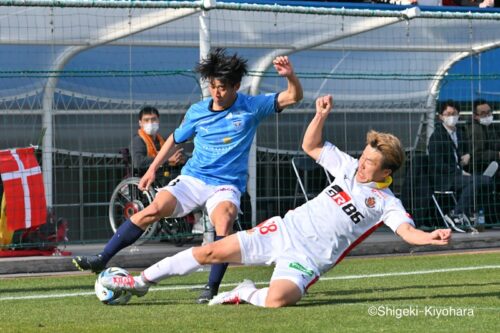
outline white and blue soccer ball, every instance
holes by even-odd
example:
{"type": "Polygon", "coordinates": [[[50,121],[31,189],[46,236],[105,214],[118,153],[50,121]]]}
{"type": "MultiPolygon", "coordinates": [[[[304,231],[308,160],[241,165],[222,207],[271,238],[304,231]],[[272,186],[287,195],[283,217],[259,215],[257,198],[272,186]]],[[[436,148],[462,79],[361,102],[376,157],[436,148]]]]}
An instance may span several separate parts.
{"type": "Polygon", "coordinates": [[[98,276],[95,283],[95,293],[98,299],[103,303],[109,305],[124,305],[129,302],[132,296],[131,292],[125,291],[114,291],[107,288],[102,285],[101,280],[103,278],[107,278],[115,276],[128,276],[129,274],[126,270],[118,267],[110,267],[101,272],[98,276]]]}

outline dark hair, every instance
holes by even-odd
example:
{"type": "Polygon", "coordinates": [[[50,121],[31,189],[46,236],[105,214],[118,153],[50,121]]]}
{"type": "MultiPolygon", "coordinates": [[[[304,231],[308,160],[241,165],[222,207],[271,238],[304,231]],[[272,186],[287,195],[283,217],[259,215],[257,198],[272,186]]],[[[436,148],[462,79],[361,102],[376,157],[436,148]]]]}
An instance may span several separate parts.
{"type": "Polygon", "coordinates": [[[473,109],[473,114],[477,114],[477,107],[480,105],[486,104],[490,105],[489,104],[486,100],[482,99],[477,99],[479,100],[475,100],[473,106],[474,106],[473,109]]]}
{"type": "Polygon", "coordinates": [[[457,103],[450,99],[446,101],[441,103],[440,106],[438,114],[439,113],[441,116],[445,110],[449,107],[455,108],[459,113],[460,111],[460,110],[457,103]]]}
{"type": "Polygon", "coordinates": [[[207,80],[217,79],[221,81],[221,83],[233,86],[241,82],[243,76],[247,74],[247,60],[240,57],[235,53],[231,56],[226,54],[226,49],[222,48],[215,49],[217,50],[212,51],[196,65],[195,70],[200,74],[202,79],[207,80]]]}
{"type": "Polygon", "coordinates": [[[138,116],[140,121],[144,115],[149,115],[153,114],[157,116],[158,118],[160,117],[159,112],[156,108],[152,106],[146,105],[140,109],[139,116],[138,116]]]}

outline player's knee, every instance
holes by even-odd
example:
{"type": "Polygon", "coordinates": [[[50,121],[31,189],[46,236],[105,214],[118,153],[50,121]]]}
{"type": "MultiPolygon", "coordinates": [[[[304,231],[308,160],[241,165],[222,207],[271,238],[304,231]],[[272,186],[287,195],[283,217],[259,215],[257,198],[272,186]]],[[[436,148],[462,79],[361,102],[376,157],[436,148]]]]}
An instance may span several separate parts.
{"type": "Polygon", "coordinates": [[[237,217],[238,211],[237,207],[233,204],[227,204],[225,205],[221,205],[216,208],[212,213],[210,217],[211,221],[214,223],[216,228],[219,226],[220,228],[227,227],[231,227],[233,223],[237,217]]]}
{"type": "Polygon", "coordinates": [[[163,217],[161,215],[161,211],[160,207],[157,202],[152,202],[147,208],[148,217],[160,219],[159,218],[163,217]]]}
{"type": "Polygon", "coordinates": [[[154,202],[153,201],[148,207],[132,216],[131,220],[138,226],[142,228],[146,227],[158,220],[162,217],[161,215],[159,206],[154,202]]]}
{"type": "Polygon", "coordinates": [[[227,236],[231,233],[233,222],[231,219],[224,219],[215,223],[215,231],[217,236],[227,236]]]}
{"type": "Polygon", "coordinates": [[[274,283],[272,282],[268,292],[265,303],[265,307],[276,308],[294,305],[302,298],[302,294],[298,288],[289,281],[275,281],[274,283]]]}
{"type": "Polygon", "coordinates": [[[217,248],[214,243],[209,243],[209,244],[196,248],[195,252],[194,253],[196,260],[201,264],[207,264],[216,263],[218,259],[218,254],[217,248]]]}
{"type": "Polygon", "coordinates": [[[293,301],[287,299],[284,297],[275,297],[277,296],[271,297],[269,296],[266,298],[265,307],[272,308],[278,308],[293,305],[297,302],[295,301],[291,302],[293,301]]]}

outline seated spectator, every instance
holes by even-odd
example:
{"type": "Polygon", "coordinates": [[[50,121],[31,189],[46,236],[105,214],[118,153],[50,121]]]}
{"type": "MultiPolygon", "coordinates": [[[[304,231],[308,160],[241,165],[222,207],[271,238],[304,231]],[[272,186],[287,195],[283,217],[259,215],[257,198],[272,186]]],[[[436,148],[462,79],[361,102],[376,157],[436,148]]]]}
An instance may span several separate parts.
{"type": "MultiPolygon", "coordinates": [[[[467,135],[468,139],[472,144],[473,168],[473,172],[477,174],[481,174],[490,166],[491,162],[496,162],[500,165],[500,133],[493,123],[493,115],[492,110],[488,102],[484,100],[478,100],[474,103],[472,124],[468,128],[467,135]]],[[[489,213],[486,217],[488,221],[496,223],[500,217],[500,206],[498,203],[498,193],[500,193],[500,179],[498,170],[494,179],[497,194],[494,196],[488,196],[488,202],[478,202],[483,206],[487,206],[489,213]]]]}
{"type": "MultiPolygon", "coordinates": [[[[131,144],[132,159],[133,167],[140,177],[145,173],[156,156],[165,141],[163,137],[158,133],[159,129],[160,118],[158,110],[151,106],[144,106],[139,113],[139,128],[137,133],[133,138],[131,144]]],[[[185,163],[185,158],[182,148],[176,150],[174,154],[168,159],[168,167],[175,167],[185,163]]],[[[167,176],[171,176],[169,173],[167,176]]]]}
{"type": "Polygon", "coordinates": [[[500,135],[492,124],[493,120],[493,114],[490,105],[484,100],[477,100],[474,104],[472,125],[467,129],[467,137],[472,144],[474,169],[473,167],[474,173],[482,173],[492,161],[496,161],[500,163],[500,135]]]}
{"type": "Polygon", "coordinates": [[[473,203],[475,191],[481,189],[490,190],[491,178],[481,175],[472,175],[463,169],[470,164],[471,155],[468,152],[468,148],[465,133],[456,127],[459,117],[459,112],[457,107],[453,101],[449,100],[443,104],[439,110],[439,118],[441,122],[435,126],[435,130],[430,139],[428,147],[429,155],[430,171],[433,178],[434,189],[444,191],[451,190],[457,192],[459,196],[457,204],[454,208],[454,215],[465,214],[472,217],[473,211],[473,203]]]}

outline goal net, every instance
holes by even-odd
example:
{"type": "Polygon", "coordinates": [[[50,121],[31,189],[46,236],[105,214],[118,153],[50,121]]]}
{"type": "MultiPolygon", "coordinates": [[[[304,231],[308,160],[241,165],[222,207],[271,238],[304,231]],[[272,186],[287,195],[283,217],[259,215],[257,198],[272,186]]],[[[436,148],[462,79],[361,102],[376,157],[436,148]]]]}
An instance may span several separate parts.
{"type": "MultiPolygon", "coordinates": [[[[160,109],[160,131],[165,137],[177,127],[188,107],[207,95],[192,68],[209,49],[223,47],[248,59],[250,72],[242,83],[240,91],[250,94],[278,92],[286,88],[286,81],[275,72],[271,62],[275,56],[288,54],[304,89],[304,98],[300,103],[265,121],[259,127],[249,163],[249,196],[242,220],[247,227],[273,215],[282,215],[305,200],[291,164],[293,158],[303,156],[301,145],[303,134],[314,113],[314,99],[325,94],[333,94],[335,106],[325,128],[324,137],[355,157],[364,149],[366,132],[371,129],[393,133],[401,139],[407,155],[406,165],[395,175],[392,190],[401,198],[420,226],[437,226],[443,223],[431,199],[434,186],[427,181],[435,178],[427,164],[417,163],[427,152],[428,141],[437,126],[442,126],[435,114],[442,100],[454,99],[461,109],[459,126],[472,128],[474,100],[484,99],[489,102],[497,123],[499,105],[500,13],[490,10],[448,12],[441,8],[410,8],[402,6],[362,5],[303,2],[296,4],[254,4],[241,1],[199,1],[11,0],[0,4],[0,149],[38,145],[49,208],[70,221],[70,241],[107,240],[112,232],[108,222],[108,206],[113,189],[126,175],[121,150],[128,147],[138,128],[138,110],[146,104],[160,109]]],[[[326,182],[322,172],[306,163],[298,167],[298,172],[310,193],[317,193],[326,182]]],[[[473,210],[486,209],[491,223],[495,223],[496,204],[478,191],[474,194],[473,210]]],[[[481,174],[483,162],[476,148],[484,142],[471,142],[471,160],[465,169],[471,173],[481,174]]]]}

